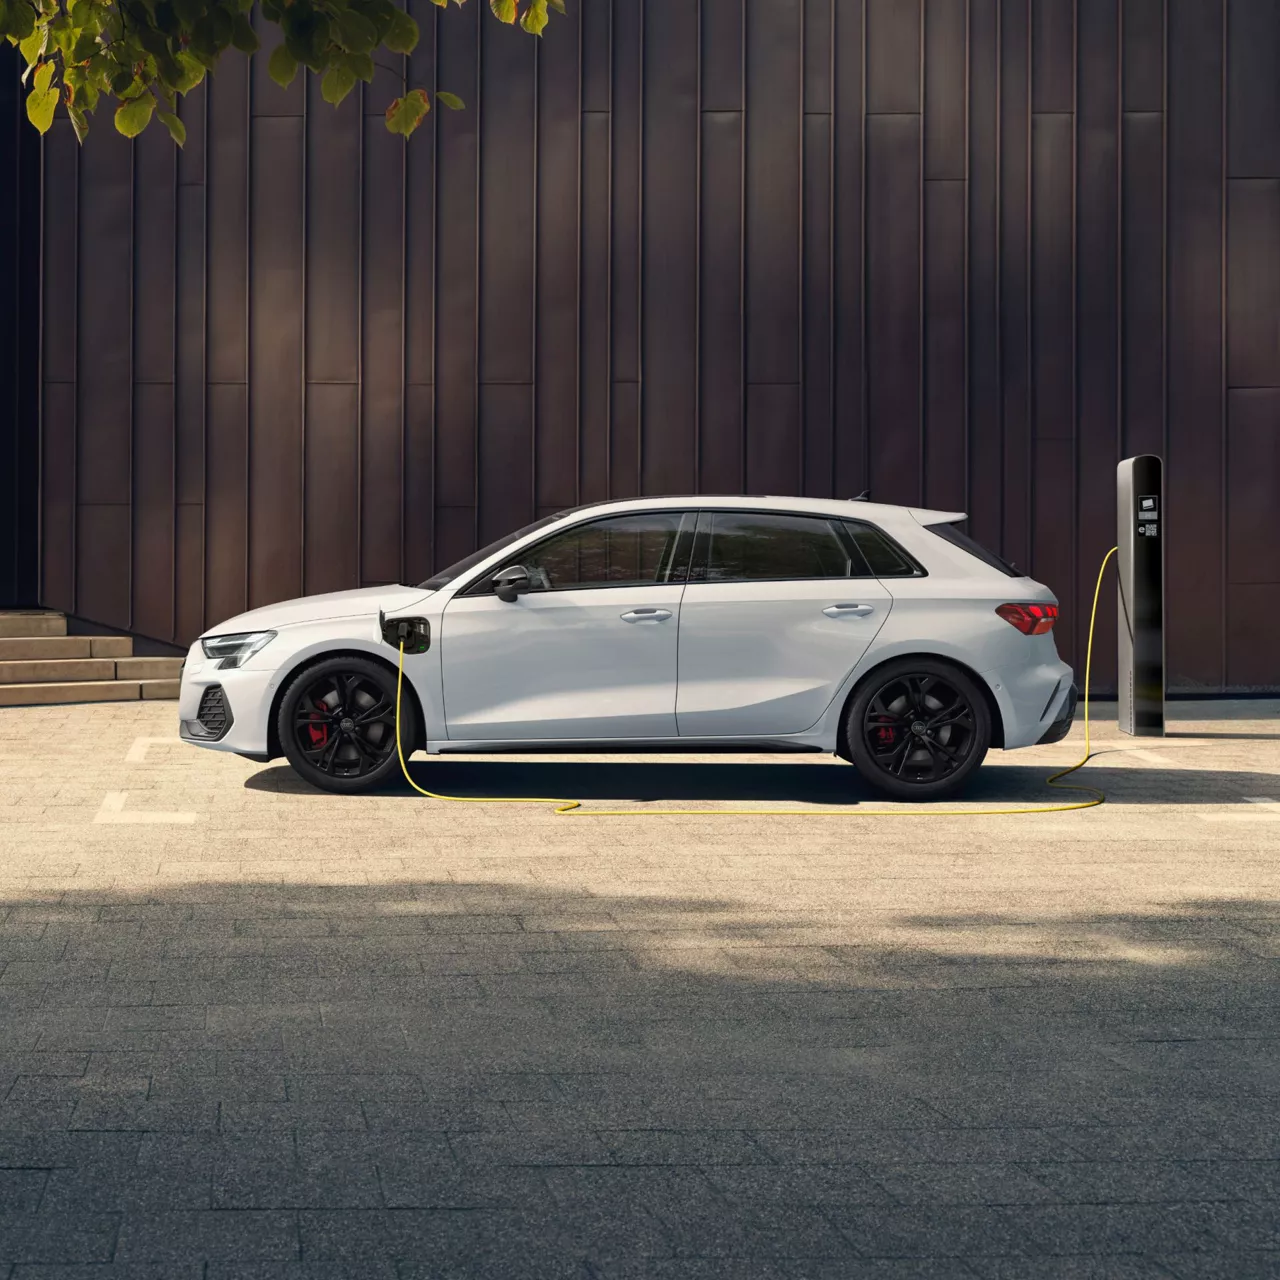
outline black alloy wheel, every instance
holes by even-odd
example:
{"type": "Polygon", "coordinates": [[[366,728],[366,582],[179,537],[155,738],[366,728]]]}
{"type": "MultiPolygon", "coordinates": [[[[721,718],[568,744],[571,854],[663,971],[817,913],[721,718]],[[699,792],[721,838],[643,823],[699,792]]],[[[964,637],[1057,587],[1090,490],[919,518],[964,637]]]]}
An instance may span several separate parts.
{"type": "Polygon", "coordinates": [[[955,792],[982,761],[991,742],[991,720],[987,701],[969,676],[948,663],[924,658],[896,660],[875,673],[851,703],[846,720],[846,735],[852,761],[873,787],[897,799],[916,800],[935,799],[955,792]]]}
{"type": "MultiPolygon", "coordinates": [[[[400,770],[396,744],[396,677],[379,663],[356,657],[327,659],[301,672],[289,686],[280,706],[277,726],[282,747],[294,770],[306,781],[322,789],[339,793],[360,792],[383,782],[400,770]]],[[[402,699],[401,734],[406,757],[416,744],[416,728],[411,697],[402,699]]]]}

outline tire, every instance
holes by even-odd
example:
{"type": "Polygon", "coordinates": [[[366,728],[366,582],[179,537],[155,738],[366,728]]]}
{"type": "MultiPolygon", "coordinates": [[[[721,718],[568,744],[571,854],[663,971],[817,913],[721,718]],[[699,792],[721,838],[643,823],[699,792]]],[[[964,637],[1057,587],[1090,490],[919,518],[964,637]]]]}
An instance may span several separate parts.
{"type": "Polygon", "coordinates": [[[981,764],[991,743],[991,716],[986,698],[972,677],[944,660],[910,657],[891,661],[870,675],[851,701],[845,715],[845,736],[850,758],[870,786],[895,800],[930,801],[953,795],[981,764]]]}
{"type": "MultiPolygon", "coordinates": [[[[395,731],[396,676],[378,662],[352,655],[325,659],[301,671],[288,686],[279,708],[277,727],[284,753],[299,776],[315,787],[341,795],[368,791],[400,774],[395,731]]],[[[407,754],[417,741],[416,715],[412,697],[402,698],[400,733],[407,754]]]]}

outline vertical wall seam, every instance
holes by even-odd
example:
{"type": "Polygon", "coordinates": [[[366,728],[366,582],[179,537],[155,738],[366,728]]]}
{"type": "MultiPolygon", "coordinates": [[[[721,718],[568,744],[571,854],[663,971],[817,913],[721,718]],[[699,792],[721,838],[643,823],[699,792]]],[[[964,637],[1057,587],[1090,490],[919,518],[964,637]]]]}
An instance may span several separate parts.
{"type": "Polygon", "coordinates": [[[179,387],[178,364],[180,280],[179,273],[180,234],[179,199],[181,184],[180,163],[175,153],[172,167],[171,214],[173,233],[171,252],[171,285],[172,297],[169,364],[170,374],[170,560],[170,605],[169,640],[177,642],[178,498],[178,434],[177,430],[179,387]]]}
{"type": "Polygon", "coordinates": [[[748,479],[747,459],[748,453],[747,392],[748,381],[747,336],[748,295],[747,258],[748,219],[747,214],[747,140],[749,116],[748,79],[748,35],[747,0],[741,0],[739,63],[740,79],[739,156],[739,227],[738,246],[739,252],[738,275],[739,370],[738,387],[739,410],[738,451],[739,492],[746,492],[748,479]]]}
{"type": "Polygon", "coordinates": [[[1024,424],[1025,436],[1025,535],[1028,560],[1035,566],[1035,540],[1034,533],[1037,402],[1034,359],[1035,341],[1034,289],[1035,285],[1034,256],[1034,40],[1035,6],[1029,4],[1026,31],[1025,59],[1026,63],[1025,94],[1026,115],[1024,212],[1025,216],[1025,253],[1026,281],[1025,290],[1026,322],[1024,337],[1027,396],[1027,416],[1024,424]]]}
{"type": "Polygon", "coordinates": [[[828,444],[829,471],[827,488],[830,496],[837,497],[837,439],[838,427],[836,363],[837,353],[837,283],[836,236],[837,200],[836,135],[839,118],[836,67],[838,4],[830,0],[829,43],[827,54],[829,84],[827,154],[827,300],[828,316],[827,339],[827,406],[829,439],[828,444]]]}
{"type": "Polygon", "coordinates": [[[483,211],[483,173],[482,152],[484,133],[484,22],[477,11],[476,26],[475,98],[476,102],[476,136],[474,177],[475,215],[473,226],[474,241],[473,310],[473,357],[475,374],[473,388],[472,437],[473,472],[472,481],[472,548],[480,546],[481,472],[482,299],[483,241],[481,230],[483,211]]]}
{"type": "Polygon", "coordinates": [[[962,359],[963,381],[962,416],[963,447],[962,464],[963,469],[962,486],[963,509],[968,513],[971,503],[971,412],[972,384],[970,350],[971,346],[970,257],[972,180],[971,163],[972,25],[972,0],[965,0],[964,103],[963,145],[964,149],[964,193],[962,287],[964,301],[962,319],[962,359]]]}
{"type": "Polygon", "coordinates": [[[796,248],[797,275],[796,279],[797,323],[796,351],[797,359],[796,404],[799,427],[795,444],[799,493],[808,493],[809,489],[806,467],[806,442],[809,430],[807,395],[806,338],[808,334],[806,276],[806,181],[808,160],[805,129],[806,51],[806,7],[814,0],[802,0],[799,11],[799,62],[796,149],[798,159],[797,180],[798,233],[796,248]]]}
{"type": "Polygon", "coordinates": [[[1004,551],[1007,532],[1007,502],[1005,478],[1005,461],[1007,454],[1007,428],[1004,398],[1003,226],[1004,167],[1003,162],[1004,128],[1004,61],[1003,0],[993,0],[995,12],[995,64],[994,227],[994,294],[996,415],[1000,465],[998,543],[1004,551]]]}
{"type": "Polygon", "coordinates": [[[869,368],[867,335],[869,311],[868,301],[869,287],[867,218],[868,210],[867,180],[868,170],[867,157],[868,59],[868,29],[867,6],[870,0],[862,0],[861,9],[860,85],[861,109],[859,127],[861,138],[859,159],[860,169],[860,223],[859,227],[860,301],[860,444],[862,477],[859,490],[869,490],[872,483],[870,459],[870,401],[868,381],[869,368]]]}
{"type": "Polygon", "coordinates": [[[702,459],[701,367],[703,354],[702,329],[702,267],[703,243],[702,226],[703,144],[703,23],[704,9],[701,0],[697,0],[696,26],[695,136],[694,293],[693,329],[695,357],[693,367],[693,435],[692,492],[701,493],[702,459]]]}
{"type": "Polygon", "coordinates": [[[638,87],[638,141],[637,156],[638,172],[636,270],[637,288],[637,363],[636,420],[637,430],[635,446],[636,488],[637,495],[644,495],[645,487],[644,465],[645,345],[645,329],[646,291],[644,270],[645,264],[645,160],[646,128],[645,33],[647,29],[647,16],[645,0],[634,0],[639,10],[638,87]]]}
{"type": "MultiPolygon", "coordinates": [[[[439,164],[439,109],[431,111],[432,152],[431,202],[432,208],[430,255],[431,265],[430,284],[431,292],[427,309],[430,320],[431,365],[429,442],[430,490],[427,495],[429,548],[428,571],[433,575],[439,567],[437,557],[438,441],[438,310],[439,164]]],[[[432,34],[432,65],[433,81],[431,89],[434,96],[439,80],[440,53],[439,10],[433,5],[431,12],[432,34]]]]}
{"type": "Polygon", "coordinates": [[[359,117],[357,124],[357,188],[359,195],[356,204],[356,368],[357,393],[355,407],[356,424],[355,471],[355,517],[356,573],[358,586],[365,586],[363,518],[365,368],[364,349],[365,207],[366,98],[371,91],[371,85],[361,83],[358,103],[359,117]]]}
{"type": "Polygon", "coordinates": [[[574,392],[575,403],[574,474],[574,505],[582,505],[582,431],[583,409],[582,382],[583,375],[582,346],[583,273],[582,264],[583,236],[583,138],[584,116],[583,106],[584,72],[584,4],[580,3],[576,8],[577,22],[577,82],[576,127],[577,147],[575,178],[576,182],[575,213],[576,227],[575,268],[575,344],[574,355],[575,369],[574,392]]]}
{"type": "Polygon", "coordinates": [[[917,475],[917,499],[923,506],[927,499],[928,446],[926,400],[928,391],[926,295],[926,158],[925,141],[927,86],[925,58],[928,9],[927,0],[916,0],[919,19],[918,52],[918,81],[917,115],[918,125],[917,156],[918,169],[917,212],[918,227],[917,232],[917,425],[918,454],[917,475]]]}
{"type": "Polygon", "coordinates": [[[244,427],[245,465],[244,499],[244,549],[243,582],[246,609],[251,606],[251,522],[250,515],[252,466],[252,424],[253,412],[251,371],[252,361],[252,271],[253,255],[252,222],[253,78],[251,61],[246,77],[245,98],[245,244],[244,277],[245,332],[244,375],[246,413],[244,427]]]}
{"type": "Polygon", "coordinates": [[[540,96],[542,41],[539,36],[532,51],[533,71],[532,97],[533,103],[531,171],[533,179],[532,201],[531,271],[532,285],[529,300],[531,345],[530,385],[528,389],[531,431],[529,440],[530,484],[529,498],[532,518],[537,520],[538,490],[539,364],[538,302],[540,243],[541,149],[539,144],[541,119],[540,96]]]}
{"type": "MultiPolygon", "coordinates": [[[[400,223],[399,282],[400,304],[399,341],[399,388],[400,392],[398,485],[399,493],[398,583],[404,584],[409,575],[407,571],[407,538],[408,534],[407,505],[407,441],[408,421],[407,346],[408,244],[409,174],[407,146],[402,146],[400,156],[400,223]]],[[[402,72],[402,85],[407,92],[411,68],[409,56],[404,54],[400,60],[402,72]]],[[[360,124],[363,135],[365,117],[362,111],[360,124]]],[[[405,0],[405,13],[410,9],[410,0],[405,0]]]]}
{"type": "Polygon", "coordinates": [[[1117,78],[1116,151],[1115,177],[1116,197],[1115,238],[1117,258],[1115,309],[1117,329],[1116,337],[1115,438],[1115,459],[1117,463],[1123,455],[1126,404],[1125,389],[1125,324],[1126,292],[1124,286],[1125,248],[1124,219],[1126,206],[1124,181],[1125,161],[1125,29],[1124,18],[1125,0],[1118,0],[1116,18],[1117,78]]]}
{"type": "MultiPolygon", "coordinates": [[[[1079,180],[1079,144],[1080,122],[1079,95],[1079,38],[1080,0],[1072,0],[1072,103],[1071,122],[1072,130],[1071,171],[1072,183],[1071,218],[1071,397],[1071,504],[1072,536],[1069,541],[1070,557],[1070,601],[1079,601],[1079,516],[1081,443],[1080,438],[1079,346],[1078,331],[1080,310],[1079,299],[1079,257],[1078,253],[1080,189],[1079,180]]],[[[1080,646],[1082,621],[1079,610],[1073,609],[1071,636],[1073,659],[1081,652],[1080,646]]]]}
{"type": "Polygon", "coordinates": [[[202,224],[200,284],[201,291],[200,394],[201,510],[200,533],[200,631],[206,629],[208,616],[207,597],[208,488],[208,338],[209,148],[209,125],[211,92],[207,79],[204,84],[204,109],[202,113],[202,224]]]}
{"type": "Polygon", "coordinates": [[[609,123],[606,168],[607,208],[606,212],[607,240],[605,255],[606,289],[605,313],[608,335],[604,345],[604,355],[606,368],[604,416],[605,480],[604,490],[606,499],[613,496],[613,343],[612,334],[614,261],[614,169],[616,114],[614,109],[616,70],[614,32],[614,6],[609,2],[608,9],[609,30],[608,49],[608,93],[609,123]]]}
{"type": "Polygon", "coordinates": [[[308,198],[308,158],[310,129],[309,94],[304,86],[302,94],[301,161],[301,175],[300,188],[302,204],[301,215],[301,297],[299,302],[301,322],[300,363],[300,388],[301,402],[298,465],[299,485],[299,561],[298,566],[300,595],[306,595],[306,556],[307,534],[306,503],[306,471],[308,451],[308,421],[309,399],[307,377],[309,253],[310,202],[308,198]]]}
{"type": "Polygon", "coordinates": [[[129,492],[128,555],[126,559],[127,601],[127,629],[133,631],[135,616],[135,584],[134,561],[137,550],[137,489],[135,436],[137,429],[136,380],[137,336],[138,320],[136,307],[138,258],[136,228],[137,206],[137,139],[129,141],[130,197],[129,291],[128,364],[128,478],[129,492]]]}
{"type": "Polygon", "coordinates": [[[1221,172],[1219,198],[1220,226],[1219,264],[1220,270],[1220,378],[1219,488],[1220,500],[1219,590],[1220,677],[1223,690],[1229,686],[1227,613],[1229,594],[1227,590],[1229,510],[1227,483],[1229,458],[1228,445],[1228,284],[1227,267],[1228,236],[1227,205],[1229,162],[1228,148],[1229,22],[1229,0],[1221,0],[1220,110],[1221,172]]]}

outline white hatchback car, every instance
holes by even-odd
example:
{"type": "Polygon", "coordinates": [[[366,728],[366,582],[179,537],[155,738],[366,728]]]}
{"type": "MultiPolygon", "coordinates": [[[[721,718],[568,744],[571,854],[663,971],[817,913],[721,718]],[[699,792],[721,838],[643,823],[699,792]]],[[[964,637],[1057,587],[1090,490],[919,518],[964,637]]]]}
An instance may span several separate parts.
{"type": "Polygon", "coordinates": [[[1053,593],[973,542],[958,527],[964,515],[844,500],[698,496],[613,501],[560,512],[512,533],[417,586],[391,585],[306,597],[249,611],[204,634],[191,648],[184,665],[179,715],[184,740],[264,762],[283,754],[304,779],[331,792],[355,792],[389,781],[398,769],[394,722],[398,651],[403,640],[406,683],[401,728],[405,749],[438,753],[719,750],[832,752],[852,762],[872,786],[898,799],[931,799],[950,794],[980,765],[990,745],[1007,749],[1060,740],[1070,727],[1078,696],[1070,668],[1059,659],[1051,631],[1059,611],[1053,593]]]}

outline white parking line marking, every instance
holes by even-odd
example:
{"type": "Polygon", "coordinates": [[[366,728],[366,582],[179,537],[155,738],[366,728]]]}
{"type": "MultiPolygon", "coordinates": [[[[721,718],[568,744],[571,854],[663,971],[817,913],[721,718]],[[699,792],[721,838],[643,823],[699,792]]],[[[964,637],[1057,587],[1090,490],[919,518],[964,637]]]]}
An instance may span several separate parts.
{"type": "Polygon", "coordinates": [[[1149,763],[1165,766],[1177,767],[1181,762],[1172,760],[1168,757],[1144,749],[1130,748],[1126,750],[1126,754],[1149,763]]]}
{"type": "Polygon", "coordinates": [[[197,815],[193,812],[151,812],[138,810],[126,811],[127,792],[108,792],[104,798],[101,808],[94,816],[93,823],[130,824],[184,824],[195,823],[197,815]]]}
{"type": "Polygon", "coordinates": [[[1261,796],[1245,796],[1240,798],[1248,804],[1256,807],[1250,810],[1219,813],[1204,813],[1198,814],[1204,821],[1273,821],[1280,820],[1280,802],[1271,797],[1261,796]]]}
{"type": "Polygon", "coordinates": [[[139,737],[134,740],[125,757],[125,761],[129,763],[140,763],[145,762],[148,748],[152,745],[163,744],[180,743],[180,739],[176,737],[139,737]]]}

